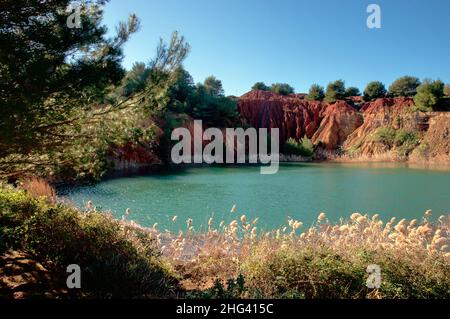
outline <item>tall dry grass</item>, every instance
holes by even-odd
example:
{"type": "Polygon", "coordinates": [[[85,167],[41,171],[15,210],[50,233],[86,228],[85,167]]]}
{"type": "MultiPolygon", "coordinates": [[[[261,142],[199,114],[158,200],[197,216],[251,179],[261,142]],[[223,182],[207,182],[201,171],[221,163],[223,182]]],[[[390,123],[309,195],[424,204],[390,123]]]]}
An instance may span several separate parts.
{"type": "Polygon", "coordinates": [[[371,216],[354,213],[348,221],[337,224],[330,223],[324,213],[320,214],[314,226],[304,230],[302,222],[292,219],[284,226],[269,232],[259,231],[257,219],[249,221],[245,215],[226,224],[222,220],[217,228],[213,228],[213,220],[209,219],[207,232],[193,233],[193,221],[188,218],[186,231],[178,234],[160,233],[155,227],[151,230],[156,237],[165,259],[171,263],[183,279],[184,286],[188,289],[207,289],[218,279],[224,282],[243,274],[248,285],[257,297],[282,297],[299,295],[309,298],[335,297],[364,298],[400,297],[398,298],[441,296],[445,291],[450,297],[450,216],[441,216],[435,221],[431,221],[431,212],[427,211],[422,219],[407,220],[403,219],[398,221],[394,218],[386,222],[381,221],[378,215],[371,216]],[[365,286],[366,267],[371,264],[380,264],[385,277],[384,285],[381,290],[370,290],[365,286]],[[293,294],[279,293],[284,290],[293,294]]]}
{"type": "Polygon", "coordinates": [[[30,177],[25,179],[21,183],[21,188],[27,191],[30,196],[37,199],[44,197],[49,204],[53,204],[56,203],[56,193],[54,188],[49,184],[47,180],[37,177],[30,177]]]}

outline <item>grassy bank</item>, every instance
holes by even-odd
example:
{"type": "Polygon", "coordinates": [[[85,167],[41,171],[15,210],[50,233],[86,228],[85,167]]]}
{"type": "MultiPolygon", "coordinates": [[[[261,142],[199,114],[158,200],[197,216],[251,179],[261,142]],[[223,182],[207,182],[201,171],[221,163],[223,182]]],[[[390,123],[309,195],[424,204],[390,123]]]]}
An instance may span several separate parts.
{"type": "MultiPolygon", "coordinates": [[[[356,213],[346,222],[336,225],[330,224],[322,213],[313,227],[305,230],[300,221],[290,220],[285,227],[268,232],[259,231],[258,220],[248,221],[245,216],[237,216],[234,209],[230,213],[235,219],[229,224],[222,223],[215,229],[210,219],[208,230],[200,234],[193,232],[194,221],[188,219],[186,231],[178,234],[162,233],[156,228],[143,228],[131,221],[116,221],[108,213],[98,212],[90,206],[83,211],[53,202],[50,198],[32,198],[28,192],[4,186],[0,188],[0,256],[10,256],[12,252],[19,252],[40,263],[47,269],[55,285],[61,288],[61,297],[88,298],[96,297],[103,298],[166,298],[189,297],[212,298],[220,297],[253,298],[450,298],[450,258],[449,239],[450,223],[449,216],[442,216],[435,222],[430,222],[428,212],[422,220],[381,222],[376,215],[370,218],[356,213]],[[74,291],[65,290],[66,268],[70,264],[79,264],[82,270],[82,289],[74,291]],[[372,289],[367,287],[367,266],[377,264],[381,270],[381,287],[372,289]]],[[[0,281],[0,295],[11,296],[5,283],[9,271],[0,261],[0,274],[5,277],[0,281]]]]}

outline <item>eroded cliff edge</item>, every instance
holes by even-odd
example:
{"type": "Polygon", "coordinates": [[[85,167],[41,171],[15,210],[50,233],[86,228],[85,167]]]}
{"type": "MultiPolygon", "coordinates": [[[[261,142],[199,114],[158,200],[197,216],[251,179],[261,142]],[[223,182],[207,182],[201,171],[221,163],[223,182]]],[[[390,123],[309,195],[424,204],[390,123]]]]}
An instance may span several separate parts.
{"type": "MultiPolygon", "coordinates": [[[[281,143],[292,137],[297,140],[305,136],[310,139],[316,145],[319,155],[327,159],[340,160],[378,160],[424,162],[450,164],[450,112],[446,111],[434,112],[421,112],[413,110],[414,102],[412,98],[381,98],[371,102],[362,102],[360,98],[356,97],[330,104],[324,102],[307,100],[304,95],[296,94],[285,96],[266,91],[252,91],[238,98],[238,110],[245,124],[258,128],[279,128],[281,143]]],[[[448,105],[443,108],[448,110],[448,105]]]]}

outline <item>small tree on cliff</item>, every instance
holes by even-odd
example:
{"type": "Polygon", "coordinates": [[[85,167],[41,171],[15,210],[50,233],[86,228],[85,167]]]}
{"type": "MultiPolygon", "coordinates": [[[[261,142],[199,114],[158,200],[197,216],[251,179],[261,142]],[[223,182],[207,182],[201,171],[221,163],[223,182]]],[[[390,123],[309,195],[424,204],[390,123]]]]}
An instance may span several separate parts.
{"type": "Polygon", "coordinates": [[[343,80],[336,80],[336,81],[329,83],[326,90],[325,97],[325,101],[329,103],[333,103],[340,99],[343,99],[345,96],[345,84],[343,80]]]}
{"type": "Polygon", "coordinates": [[[414,96],[416,93],[417,88],[420,84],[420,80],[418,78],[410,76],[403,76],[394,81],[389,87],[389,93],[396,97],[405,96],[414,96]]]}
{"type": "Polygon", "coordinates": [[[203,84],[208,94],[218,97],[220,96],[224,96],[224,91],[222,86],[222,82],[215,77],[214,76],[210,76],[205,79],[205,80],[203,84]]]}
{"type": "Polygon", "coordinates": [[[414,96],[415,110],[426,111],[432,111],[435,106],[444,95],[444,83],[439,80],[434,81],[427,79],[417,88],[417,94],[414,96]]]}
{"type": "Polygon", "coordinates": [[[364,91],[364,100],[366,101],[370,101],[379,98],[384,97],[386,94],[386,90],[384,84],[378,81],[373,81],[369,83],[368,83],[364,91]]]}
{"type": "Polygon", "coordinates": [[[321,86],[317,84],[312,84],[309,90],[309,92],[307,98],[309,100],[314,100],[319,101],[323,100],[324,96],[324,88],[321,86]]]}
{"type": "Polygon", "coordinates": [[[271,85],[270,90],[271,91],[278,94],[285,95],[293,94],[294,92],[294,88],[288,84],[286,83],[275,83],[271,85]]]}
{"type": "Polygon", "coordinates": [[[347,97],[356,96],[360,96],[361,94],[358,88],[356,87],[348,87],[346,90],[345,94],[347,97]]]}
{"type": "Polygon", "coordinates": [[[263,82],[257,82],[252,86],[251,90],[257,90],[268,91],[269,89],[269,87],[263,82]]]}

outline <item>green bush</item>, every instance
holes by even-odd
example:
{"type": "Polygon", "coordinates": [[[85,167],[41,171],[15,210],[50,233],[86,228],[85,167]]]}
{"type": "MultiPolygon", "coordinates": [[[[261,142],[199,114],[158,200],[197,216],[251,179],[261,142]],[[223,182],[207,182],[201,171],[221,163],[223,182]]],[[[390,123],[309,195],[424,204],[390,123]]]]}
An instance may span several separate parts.
{"type": "Polygon", "coordinates": [[[345,84],[343,80],[337,80],[333,82],[332,82],[327,85],[327,87],[325,95],[325,101],[329,103],[333,103],[337,101],[338,100],[345,98],[345,93],[346,95],[345,88],[345,84]]]}
{"type": "Polygon", "coordinates": [[[396,134],[395,130],[390,127],[382,127],[377,129],[373,136],[373,141],[384,144],[385,145],[391,147],[394,145],[395,138],[396,134]]]}
{"type": "Polygon", "coordinates": [[[414,104],[413,110],[421,111],[425,112],[432,111],[435,106],[444,95],[444,83],[439,80],[434,81],[427,79],[417,88],[417,93],[414,97],[414,101],[415,105],[414,104]]]}
{"type": "Polygon", "coordinates": [[[241,274],[235,279],[232,278],[227,280],[226,285],[224,285],[222,281],[218,279],[214,280],[214,284],[212,287],[205,290],[197,290],[189,292],[186,295],[187,298],[198,299],[235,299],[246,298],[245,294],[247,291],[245,284],[245,277],[241,274]]]}
{"type": "Polygon", "coordinates": [[[319,101],[323,100],[324,96],[324,91],[323,87],[317,84],[314,84],[310,86],[309,92],[307,98],[308,100],[312,100],[319,101]]]}
{"type": "Polygon", "coordinates": [[[77,264],[81,267],[82,275],[82,293],[88,296],[97,297],[124,297],[129,298],[147,296],[159,297],[170,296],[177,290],[177,280],[171,275],[169,267],[161,261],[154,240],[146,233],[120,223],[108,215],[96,212],[90,212],[82,213],[75,209],[60,204],[56,205],[47,205],[44,200],[38,200],[31,198],[22,191],[17,191],[10,189],[0,188],[0,241],[4,249],[19,249],[33,254],[39,260],[50,261],[56,273],[64,273],[66,267],[70,264],[77,264]]]}
{"type": "Polygon", "coordinates": [[[345,95],[348,97],[356,96],[360,96],[361,94],[358,88],[356,87],[348,87],[346,90],[345,95]]]}
{"type": "Polygon", "coordinates": [[[420,84],[420,80],[418,78],[410,76],[403,76],[394,81],[389,87],[389,93],[396,97],[407,96],[414,96],[416,93],[417,88],[420,84]]]}
{"type": "Polygon", "coordinates": [[[294,88],[288,84],[286,83],[273,83],[269,89],[271,91],[278,94],[285,95],[293,94],[294,92],[294,88]]]}
{"type": "Polygon", "coordinates": [[[243,266],[244,272],[247,278],[253,278],[249,281],[248,286],[251,292],[264,298],[294,298],[298,299],[325,298],[365,298],[368,292],[365,282],[365,267],[357,265],[332,252],[320,251],[313,249],[304,249],[300,251],[279,251],[270,258],[262,260],[257,264],[253,258],[243,266]]]}
{"type": "Polygon", "coordinates": [[[294,139],[293,138],[289,138],[285,143],[283,147],[283,152],[286,154],[291,155],[312,156],[314,152],[314,147],[312,143],[308,138],[304,137],[298,142],[294,139]]]}
{"type": "Polygon", "coordinates": [[[428,271],[426,267],[419,267],[397,257],[389,251],[373,252],[362,249],[356,249],[352,257],[326,248],[311,245],[296,251],[289,250],[279,251],[263,260],[254,255],[243,264],[243,273],[248,280],[247,285],[248,295],[263,298],[317,298],[321,299],[332,298],[338,299],[345,298],[366,298],[374,293],[380,298],[450,298],[449,265],[439,259],[433,266],[436,272],[428,271]],[[368,288],[366,282],[367,276],[366,269],[369,264],[379,265],[381,270],[381,286],[376,291],[368,288]]]}
{"type": "Polygon", "coordinates": [[[373,137],[373,141],[381,143],[389,147],[389,148],[396,147],[397,153],[401,156],[406,156],[419,144],[419,140],[416,134],[413,132],[406,131],[402,129],[396,130],[390,127],[381,127],[374,133],[373,137]]]}
{"type": "Polygon", "coordinates": [[[265,83],[261,82],[259,82],[255,83],[252,87],[251,90],[257,90],[268,91],[269,89],[269,88],[265,83]]]}
{"type": "Polygon", "coordinates": [[[364,91],[364,100],[366,101],[370,101],[379,98],[384,97],[386,94],[386,90],[384,84],[378,81],[373,81],[369,83],[368,83],[364,91]]]}

